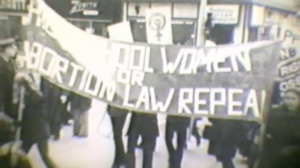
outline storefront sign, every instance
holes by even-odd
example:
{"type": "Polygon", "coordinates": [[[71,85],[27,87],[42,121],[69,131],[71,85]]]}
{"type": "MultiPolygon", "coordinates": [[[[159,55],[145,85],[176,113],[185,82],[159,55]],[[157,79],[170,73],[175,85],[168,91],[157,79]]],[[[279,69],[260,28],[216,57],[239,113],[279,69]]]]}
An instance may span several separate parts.
{"type": "Polygon", "coordinates": [[[213,15],[213,23],[216,24],[236,24],[238,23],[239,13],[239,6],[237,5],[209,5],[207,11],[213,15]]]}
{"type": "Polygon", "coordinates": [[[98,3],[96,2],[75,2],[74,4],[73,2],[73,7],[71,9],[69,13],[71,14],[78,13],[82,12],[84,16],[85,15],[97,15],[99,14],[98,9],[98,3]]]}
{"type": "Polygon", "coordinates": [[[4,12],[21,13],[26,13],[27,9],[27,2],[30,0],[0,0],[0,12],[4,12]]]}

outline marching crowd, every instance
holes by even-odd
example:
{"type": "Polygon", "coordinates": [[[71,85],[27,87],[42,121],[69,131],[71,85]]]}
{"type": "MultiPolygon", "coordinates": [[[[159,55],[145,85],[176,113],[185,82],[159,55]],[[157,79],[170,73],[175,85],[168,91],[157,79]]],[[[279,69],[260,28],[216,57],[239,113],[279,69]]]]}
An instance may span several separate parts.
{"type": "MultiPolygon", "coordinates": [[[[41,157],[47,168],[56,168],[60,167],[49,157],[49,139],[59,140],[61,126],[67,123],[70,117],[66,106],[70,103],[70,109],[74,123],[73,134],[77,137],[87,137],[86,117],[91,105],[91,100],[74,93],[70,93],[42,79],[41,86],[37,86],[34,77],[30,72],[18,69],[15,62],[18,49],[15,39],[0,40],[0,144],[0,168],[31,168],[30,162],[27,155],[33,145],[36,144],[41,157]],[[23,99],[19,95],[24,93],[23,99]],[[62,100],[65,95],[66,99],[62,100]]],[[[300,92],[295,89],[291,89],[286,92],[283,103],[271,108],[265,124],[261,127],[259,123],[245,121],[218,119],[208,119],[213,125],[205,127],[202,135],[200,135],[195,121],[192,133],[195,137],[198,147],[202,138],[210,140],[208,154],[213,155],[223,168],[234,168],[233,160],[238,150],[248,161],[248,168],[256,168],[258,163],[264,168],[300,168],[300,129],[300,92]],[[263,141],[263,150],[259,149],[263,141]]],[[[127,150],[126,152],[122,134],[127,115],[130,111],[110,105],[107,110],[110,116],[114,135],[115,149],[115,156],[113,168],[136,168],[136,162],[135,149],[140,147],[143,151],[143,168],[153,168],[153,155],[156,145],[156,140],[159,135],[159,128],[156,114],[146,114],[131,110],[132,115],[127,133],[127,150]],[[139,145],[138,140],[141,136],[142,141],[139,145]]],[[[180,168],[187,141],[187,131],[191,121],[189,117],[167,116],[166,122],[165,141],[169,157],[168,162],[170,168],[180,168]],[[176,145],[172,144],[176,133],[176,145]]]]}

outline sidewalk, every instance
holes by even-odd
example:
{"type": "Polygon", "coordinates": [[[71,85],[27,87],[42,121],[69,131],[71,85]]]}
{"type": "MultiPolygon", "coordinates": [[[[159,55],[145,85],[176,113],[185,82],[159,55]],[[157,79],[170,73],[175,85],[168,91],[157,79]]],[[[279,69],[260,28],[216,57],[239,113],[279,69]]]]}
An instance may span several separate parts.
{"type": "MultiPolygon", "coordinates": [[[[105,113],[106,105],[100,101],[96,102],[93,102],[93,107],[91,113],[95,113],[91,117],[91,127],[95,128],[88,133],[94,134],[88,138],[81,139],[72,137],[72,127],[70,126],[63,128],[60,141],[50,141],[50,154],[51,156],[59,166],[59,168],[111,168],[114,155],[114,144],[111,135],[111,125],[109,117],[105,117],[102,122],[98,122],[102,119],[95,119],[105,113]]],[[[182,168],[221,168],[221,166],[217,166],[214,157],[209,156],[206,154],[208,143],[209,141],[203,140],[200,147],[195,147],[195,140],[193,139],[188,144],[188,150],[185,151],[182,164],[182,168]]],[[[165,124],[162,121],[159,126],[161,136],[158,138],[156,150],[154,154],[154,168],[167,168],[168,166],[167,161],[168,157],[163,135],[164,135],[165,124]]],[[[34,168],[45,168],[38,153],[36,146],[34,146],[30,152],[29,156],[33,162],[34,168]]],[[[142,154],[140,150],[137,150],[136,155],[138,168],[141,168],[142,154]]],[[[240,159],[236,158],[235,162],[236,168],[246,168],[245,164],[240,163],[240,159]]],[[[124,127],[128,127],[128,120],[124,127]]],[[[164,115],[158,118],[164,119],[164,115]]],[[[126,145],[126,139],[125,142],[125,147],[126,145]]]]}
{"type": "MultiPolygon", "coordinates": [[[[104,137],[97,139],[80,139],[71,137],[71,127],[66,127],[63,131],[64,135],[60,141],[52,141],[50,147],[50,151],[51,155],[56,162],[60,168],[110,168],[113,160],[114,151],[114,147],[112,139],[104,137]]],[[[185,151],[182,168],[222,168],[215,165],[215,159],[207,155],[206,153],[208,142],[203,139],[202,145],[198,148],[196,147],[193,139],[188,145],[188,150],[185,151]]],[[[154,158],[154,168],[167,168],[168,164],[167,163],[168,158],[164,141],[163,137],[159,137],[157,142],[157,146],[154,158]]],[[[30,153],[31,159],[35,161],[33,163],[36,168],[45,168],[37,152],[36,146],[30,153]]],[[[141,165],[142,157],[141,151],[137,150],[137,165],[141,165]]],[[[236,159],[235,163],[236,167],[241,168],[246,168],[246,166],[240,163],[240,159],[236,159]]]]}

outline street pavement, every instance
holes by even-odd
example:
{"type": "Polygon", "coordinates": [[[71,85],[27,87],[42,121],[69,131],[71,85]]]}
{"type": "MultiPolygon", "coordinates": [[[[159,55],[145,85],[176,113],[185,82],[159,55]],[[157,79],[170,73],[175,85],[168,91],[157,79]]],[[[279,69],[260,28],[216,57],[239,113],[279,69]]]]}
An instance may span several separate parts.
{"type": "MultiPolygon", "coordinates": [[[[65,126],[61,132],[61,139],[57,141],[50,140],[50,155],[60,168],[111,168],[114,155],[114,146],[111,131],[111,127],[109,118],[105,117],[97,129],[96,134],[99,136],[94,136],[91,138],[80,138],[72,137],[72,126],[65,126]]],[[[185,152],[182,164],[182,168],[221,168],[220,164],[217,164],[214,158],[206,154],[209,142],[203,139],[200,147],[196,147],[195,139],[192,137],[188,144],[188,148],[185,152]]],[[[168,157],[163,135],[165,126],[163,123],[159,126],[160,130],[160,136],[157,141],[157,145],[154,157],[154,168],[167,168],[168,166],[167,161],[168,157]]],[[[36,146],[34,146],[29,154],[30,159],[35,168],[45,168],[37,150],[36,146]]],[[[238,155],[234,161],[237,168],[246,168],[245,161],[240,157],[238,155]]],[[[137,149],[136,154],[138,168],[141,168],[142,158],[142,152],[137,149]]],[[[126,139],[124,139],[125,143],[126,145],[126,139]]]]}

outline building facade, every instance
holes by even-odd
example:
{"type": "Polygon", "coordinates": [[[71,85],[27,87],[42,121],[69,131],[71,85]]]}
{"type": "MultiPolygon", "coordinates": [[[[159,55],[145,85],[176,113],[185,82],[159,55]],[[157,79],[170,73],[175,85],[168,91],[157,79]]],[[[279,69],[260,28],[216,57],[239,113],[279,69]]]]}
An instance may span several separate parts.
{"type": "MultiPolygon", "coordinates": [[[[264,39],[266,39],[265,35],[275,24],[278,28],[277,32],[273,30],[272,34],[278,34],[278,37],[283,35],[278,32],[280,27],[291,27],[298,22],[297,11],[298,10],[296,1],[268,0],[269,1],[249,0],[208,0],[208,4],[205,11],[213,14],[213,27],[211,31],[212,36],[212,40],[218,44],[239,43],[264,39]]],[[[197,38],[196,40],[197,34],[204,32],[198,32],[199,20],[200,4],[200,0],[123,0],[123,20],[128,20],[132,23],[133,35],[136,41],[146,42],[145,15],[145,10],[152,7],[167,6],[172,9],[172,22],[174,43],[179,42],[184,43],[188,41],[191,44],[196,44],[197,38]]]]}

